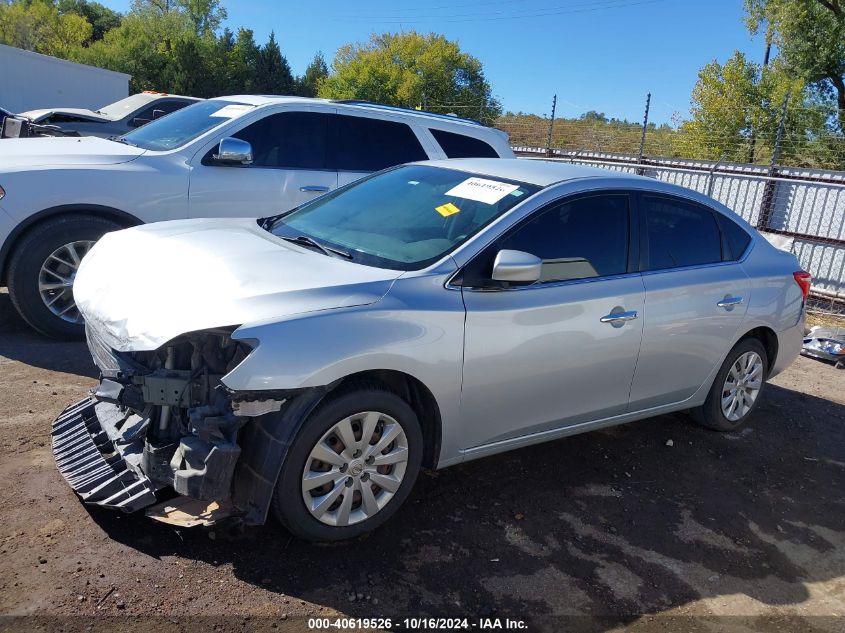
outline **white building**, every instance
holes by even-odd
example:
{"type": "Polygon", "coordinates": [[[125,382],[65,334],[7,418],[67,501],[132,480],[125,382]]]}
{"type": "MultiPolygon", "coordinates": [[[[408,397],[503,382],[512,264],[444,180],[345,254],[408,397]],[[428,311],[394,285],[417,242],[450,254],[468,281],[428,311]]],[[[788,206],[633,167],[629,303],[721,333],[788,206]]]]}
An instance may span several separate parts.
{"type": "Polygon", "coordinates": [[[39,108],[60,107],[69,107],[95,109],[127,97],[130,75],[64,60],[0,44],[0,106],[13,112],[21,112],[39,108]]]}

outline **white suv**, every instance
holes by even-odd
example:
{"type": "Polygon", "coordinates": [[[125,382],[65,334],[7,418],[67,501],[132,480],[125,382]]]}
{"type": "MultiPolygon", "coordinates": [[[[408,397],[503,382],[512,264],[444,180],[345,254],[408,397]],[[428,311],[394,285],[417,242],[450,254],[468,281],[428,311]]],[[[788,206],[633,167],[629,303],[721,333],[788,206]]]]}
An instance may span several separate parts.
{"type": "MultiPolygon", "coordinates": [[[[13,304],[28,323],[44,334],[64,338],[82,335],[82,319],[73,301],[72,284],[80,260],[100,236],[109,231],[148,222],[193,217],[267,216],[284,211],[372,172],[403,163],[427,159],[477,157],[514,157],[504,133],[470,120],[361,102],[266,96],[231,96],[199,102],[148,124],[112,141],[95,137],[6,139],[0,152],[0,285],[7,285],[13,304]]],[[[126,262],[126,282],[143,273],[143,262],[134,258],[126,262]]]]}

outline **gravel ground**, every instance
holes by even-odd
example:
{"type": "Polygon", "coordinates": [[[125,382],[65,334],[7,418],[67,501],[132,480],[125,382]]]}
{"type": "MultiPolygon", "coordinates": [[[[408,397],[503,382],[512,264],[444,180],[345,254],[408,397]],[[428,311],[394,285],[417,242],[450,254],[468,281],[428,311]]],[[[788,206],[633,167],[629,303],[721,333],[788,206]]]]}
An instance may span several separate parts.
{"type": "Polygon", "coordinates": [[[471,626],[484,624],[478,617],[523,619],[533,630],[746,631],[845,631],[845,372],[803,357],[773,382],[749,426],[737,433],[717,434],[700,429],[682,415],[671,415],[529,448],[421,476],[408,503],[383,529],[354,542],[321,547],[301,542],[272,525],[249,529],[177,530],[136,515],[121,515],[83,507],[56,471],[49,447],[50,422],[65,405],[82,397],[95,382],[95,371],[83,344],[51,342],[30,332],[15,316],[6,294],[0,294],[0,482],[0,632],[29,629],[94,630],[308,630],[308,616],[392,617],[402,629],[404,616],[469,617],[471,626]]]}

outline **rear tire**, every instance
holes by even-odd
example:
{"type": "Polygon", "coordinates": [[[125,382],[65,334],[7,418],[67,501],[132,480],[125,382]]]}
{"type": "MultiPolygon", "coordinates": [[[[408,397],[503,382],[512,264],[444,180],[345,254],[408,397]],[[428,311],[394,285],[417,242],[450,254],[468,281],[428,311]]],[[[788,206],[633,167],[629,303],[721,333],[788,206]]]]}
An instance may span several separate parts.
{"type": "Polygon", "coordinates": [[[283,465],[273,496],[272,507],[274,515],[293,534],[309,541],[334,541],[353,538],[378,527],[395,513],[410,493],[419,471],[423,452],[423,439],[417,416],[408,404],[397,395],[381,388],[367,385],[331,396],[310,415],[294,440],[283,465]],[[315,478],[326,479],[321,485],[316,485],[315,478]],[[388,440],[384,447],[379,447],[381,440],[388,440]]]}
{"type": "Polygon", "coordinates": [[[728,354],[716,376],[704,404],[700,407],[691,411],[692,416],[696,422],[709,429],[724,432],[734,431],[744,425],[758,404],[765,388],[768,371],[768,360],[765,348],[757,338],[748,338],[740,341],[728,354]]]}
{"type": "Polygon", "coordinates": [[[8,288],[11,301],[24,320],[37,331],[49,337],[60,339],[79,339],[84,337],[84,326],[73,301],[72,284],[78,262],[94,242],[107,232],[122,229],[121,225],[109,220],[93,216],[70,215],[50,218],[32,228],[16,247],[11,257],[8,274],[8,288]],[[48,285],[55,285],[56,289],[47,291],[48,285]]]}

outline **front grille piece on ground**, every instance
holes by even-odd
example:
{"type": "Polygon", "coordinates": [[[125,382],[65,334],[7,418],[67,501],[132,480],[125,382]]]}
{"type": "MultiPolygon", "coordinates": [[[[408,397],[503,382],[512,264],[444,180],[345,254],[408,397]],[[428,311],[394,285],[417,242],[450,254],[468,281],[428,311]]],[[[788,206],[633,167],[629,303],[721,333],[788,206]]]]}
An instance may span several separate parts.
{"type": "Polygon", "coordinates": [[[126,463],[103,428],[97,414],[96,401],[91,397],[66,408],[53,423],[52,434],[52,446],[55,459],[59,470],[68,483],[84,502],[119,509],[125,512],[133,512],[156,502],[153,485],[145,476],[128,468],[126,463]]]}

